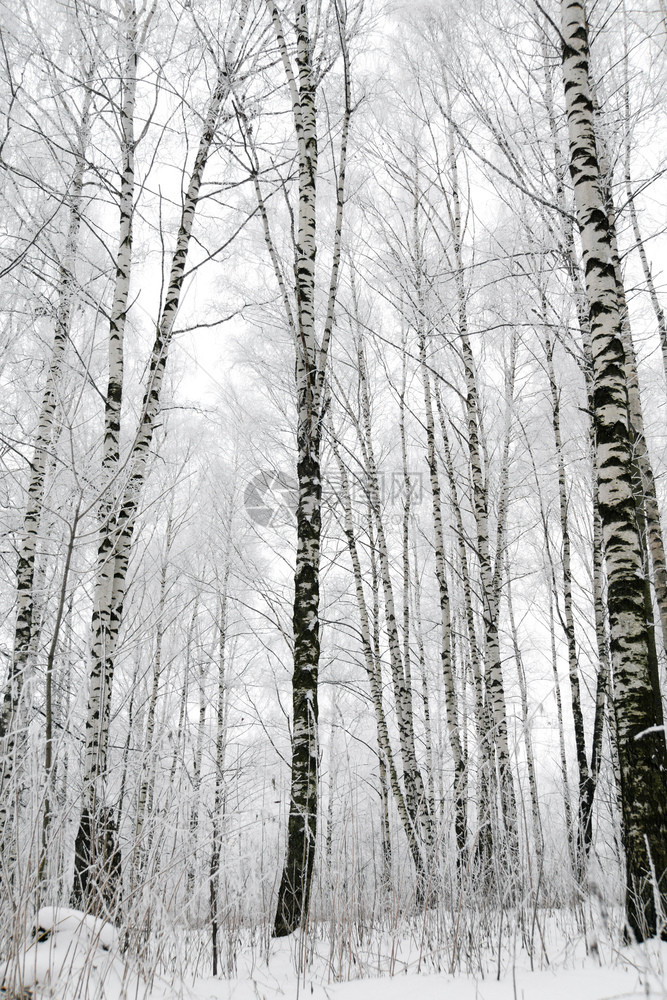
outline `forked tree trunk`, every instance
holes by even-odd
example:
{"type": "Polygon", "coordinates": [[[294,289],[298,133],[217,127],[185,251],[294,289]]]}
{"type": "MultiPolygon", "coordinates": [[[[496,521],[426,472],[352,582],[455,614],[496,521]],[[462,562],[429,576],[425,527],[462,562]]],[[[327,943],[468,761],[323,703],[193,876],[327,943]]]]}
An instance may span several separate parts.
{"type": "Polygon", "coordinates": [[[570,165],[583,254],[586,289],[589,301],[594,374],[593,410],[600,509],[608,584],[608,600],[622,786],[626,872],[626,914],[630,929],[640,941],[658,932],[660,911],[667,909],[667,759],[663,718],[658,719],[650,679],[641,544],[636,525],[632,478],[633,437],[628,414],[628,393],[618,298],[608,220],[601,187],[589,70],[588,30],[582,0],[561,0],[561,29],[563,44],[563,77],[570,144],[570,165]]]}
{"type": "MultiPolygon", "coordinates": [[[[103,861],[98,856],[98,846],[114,836],[114,824],[107,830],[107,818],[112,815],[104,799],[103,780],[106,770],[106,751],[117,627],[114,617],[115,558],[114,509],[120,458],[120,436],[124,359],[124,334],[129,304],[135,188],[134,165],[136,144],[134,131],[139,41],[138,18],[134,0],[128,0],[123,11],[125,53],[119,114],[121,158],[119,205],[119,234],[115,260],[115,282],[109,322],[108,355],[108,383],[105,397],[102,469],[102,498],[98,510],[99,536],[92,620],[91,664],[85,750],[82,818],[76,840],[74,884],[71,905],[97,912],[103,908],[114,909],[116,888],[112,883],[117,876],[105,870],[103,861]],[[93,900],[96,885],[100,894],[100,901],[93,900]]],[[[105,850],[104,855],[114,857],[116,852],[105,850]]]]}
{"type": "MultiPolygon", "coordinates": [[[[93,620],[93,646],[87,717],[84,768],[84,809],[77,844],[84,844],[86,830],[94,832],[97,823],[95,817],[104,800],[104,782],[107,766],[108,730],[117,641],[123,616],[127,571],[140,499],[148,469],[152,441],[161,405],[161,392],[181,294],[192,231],[204,173],[216,132],[223,103],[231,89],[226,60],[221,68],[206,111],[203,129],[187,189],[184,193],[180,225],[172,258],[167,288],[155,335],[142,407],[127,466],[128,470],[125,486],[115,508],[105,513],[98,557],[98,572],[93,620]]],[[[71,905],[91,905],[95,881],[87,878],[85,871],[95,853],[94,840],[89,851],[75,854],[75,880],[71,905]]],[[[117,398],[114,405],[108,404],[105,424],[105,455],[109,471],[118,445],[116,422],[119,414],[117,398]]],[[[110,353],[110,396],[117,396],[122,356],[119,352],[118,326],[112,326],[114,348],[110,353]]],[[[121,200],[122,211],[119,259],[126,268],[128,229],[122,218],[129,207],[129,200],[121,200]]],[[[246,10],[243,6],[232,42],[232,54],[244,24],[246,10]]],[[[136,68],[136,41],[133,41],[128,71],[136,68]]],[[[125,272],[118,265],[121,290],[126,286],[125,272]]],[[[111,881],[102,875],[103,880],[108,887],[111,881]]]]}

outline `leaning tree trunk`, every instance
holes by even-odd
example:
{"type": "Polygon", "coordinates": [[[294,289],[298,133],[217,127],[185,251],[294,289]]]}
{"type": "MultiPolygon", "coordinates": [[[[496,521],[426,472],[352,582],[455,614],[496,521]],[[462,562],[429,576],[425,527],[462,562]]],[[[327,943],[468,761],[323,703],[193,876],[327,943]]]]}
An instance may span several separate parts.
{"type": "Polygon", "coordinates": [[[560,767],[563,790],[564,814],[568,845],[573,875],[577,870],[577,857],[569,789],[564,723],[558,667],[554,606],[559,614],[557,581],[555,565],[551,550],[551,542],[548,517],[544,502],[536,463],[530,442],[526,436],[526,444],[531,463],[536,486],[544,544],[545,566],[549,583],[549,625],[551,660],[557,716],[559,743],[560,767]]]}
{"type": "MultiPolygon", "coordinates": [[[[446,571],[444,537],[440,482],[435,434],[435,425],[429,367],[427,363],[427,334],[425,328],[425,277],[422,239],[420,231],[420,207],[422,200],[419,163],[415,151],[413,205],[413,227],[411,255],[413,267],[412,290],[415,306],[414,322],[418,343],[418,354],[424,399],[426,426],[426,454],[431,492],[434,539],[435,572],[438,589],[440,609],[440,658],[445,695],[446,721],[454,766],[455,837],[457,850],[457,869],[460,875],[465,871],[467,859],[467,774],[462,746],[454,671],[450,600],[446,571]]],[[[460,237],[460,218],[455,215],[454,228],[457,247],[457,268],[461,266],[460,237]]],[[[402,433],[402,449],[405,463],[405,441],[402,433]]],[[[456,170],[455,157],[451,169],[456,170]]],[[[404,392],[400,402],[404,407],[404,392]]]]}
{"type": "Polygon", "coordinates": [[[658,718],[650,680],[641,544],[636,524],[632,477],[632,432],[628,412],[628,394],[619,307],[608,220],[601,188],[589,71],[588,30],[582,0],[561,0],[561,28],[563,43],[563,75],[570,145],[570,165],[582,248],[587,295],[589,300],[594,373],[593,415],[596,437],[596,455],[600,509],[608,585],[608,600],[622,786],[626,875],[626,916],[631,930],[641,941],[659,930],[660,909],[667,909],[667,759],[662,718],[658,718]]]}
{"type": "MultiPolygon", "coordinates": [[[[409,474],[405,421],[407,377],[406,355],[404,350],[403,356],[401,389],[399,395],[399,429],[404,499],[402,526],[403,607],[403,672],[405,683],[405,702],[406,712],[405,719],[407,739],[414,758],[414,768],[418,775],[418,792],[420,796],[420,811],[426,855],[429,862],[428,883],[428,897],[434,896],[436,873],[434,865],[435,830],[434,825],[434,816],[430,808],[430,799],[426,792],[417,761],[413,706],[413,684],[410,643],[411,630],[410,611],[410,525],[412,517],[412,494],[414,485],[409,474]]],[[[419,890],[419,899],[426,899],[427,887],[425,883],[419,890]]],[[[430,757],[426,757],[429,765],[430,757]]]]}
{"type": "MultiPolygon", "coordinates": [[[[406,369],[405,354],[403,355],[401,387],[399,393],[399,436],[401,448],[401,457],[403,488],[402,539],[402,589],[403,593],[402,656],[404,687],[404,722],[407,743],[414,758],[416,768],[416,747],[413,704],[412,657],[410,645],[411,631],[410,608],[410,525],[412,514],[412,502],[410,476],[408,466],[405,420],[406,369]]],[[[427,855],[431,857],[432,841],[432,818],[428,812],[427,796],[423,793],[423,801],[421,811],[427,855]]],[[[371,446],[369,437],[369,450],[371,446]]]]}
{"type": "MultiPolygon", "coordinates": [[[[90,905],[97,892],[95,881],[105,885],[105,906],[113,902],[112,882],[105,870],[104,857],[98,857],[98,844],[109,840],[104,830],[110,811],[101,808],[107,762],[109,717],[117,640],[122,619],[128,566],[140,497],[146,477],[155,427],[161,406],[161,392],[184,279],[189,247],[201,186],[223,103],[230,90],[230,81],[225,64],[221,69],[207,109],[202,133],[187,189],[184,193],[181,220],[171,264],[168,284],[154,340],[142,408],[127,466],[129,470],[125,486],[114,513],[110,511],[105,519],[98,559],[98,576],[93,617],[93,652],[89,692],[84,765],[84,805],[75,854],[75,877],[71,905],[90,905]],[[99,811],[101,820],[99,831],[96,816],[99,811]],[[97,873],[91,881],[90,871],[97,873]]],[[[117,445],[116,421],[118,408],[110,407],[105,422],[105,454],[109,455],[117,445]]],[[[120,357],[116,330],[114,353],[114,382],[110,371],[110,390],[117,393],[120,357]]],[[[118,248],[125,260],[127,235],[118,248]]],[[[242,29],[244,14],[242,10],[237,31],[242,29]]]]}
{"type": "MultiPolygon", "coordinates": [[[[199,716],[193,750],[193,760],[191,784],[191,800],[189,820],[189,836],[186,890],[193,907],[192,911],[193,915],[197,913],[197,898],[199,890],[198,880],[199,870],[199,848],[200,820],[202,792],[202,767],[206,721],[207,696],[206,691],[206,674],[207,658],[203,655],[198,667],[199,716]]],[[[196,641],[196,648],[201,644],[196,641]]]]}
{"type": "Polygon", "coordinates": [[[0,708],[1,763],[0,768],[0,840],[4,848],[10,797],[9,785],[14,772],[16,748],[16,727],[26,674],[39,630],[35,612],[37,548],[45,496],[49,458],[59,435],[59,429],[56,421],[59,387],[66,350],[69,339],[76,287],[75,266],[77,247],[82,218],[84,181],[87,168],[86,153],[90,129],[93,68],[87,72],[81,119],[76,131],[76,144],[74,150],[74,166],[70,182],[68,228],[58,276],[58,294],[52,345],[33,445],[27,500],[18,550],[16,573],[17,610],[14,637],[13,652],[0,708]]]}
{"type": "MultiPolygon", "coordinates": [[[[557,608],[558,596],[555,584],[553,580],[553,566],[551,566],[552,582],[549,598],[549,615],[551,659],[554,687],[554,695],[556,704],[559,741],[560,766],[563,792],[564,816],[565,820],[567,839],[573,873],[577,872],[578,860],[576,846],[576,838],[573,827],[572,808],[570,798],[562,701],[558,668],[558,659],[556,643],[554,604],[557,608]]],[[[545,537],[545,544],[549,540],[545,537]]]]}
{"type": "MultiPolygon", "coordinates": [[[[133,856],[130,874],[130,895],[132,895],[136,886],[141,884],[147,856],[146,843],[144,839],[144,828],[147,817],[147,806],[155,780],[156,763],[154,751],[157,705],[163,665],[163,645],[166,628],[165,615],[167,596],[167,581],[173,537],[173,503],[165,529],[165,550],[161,568],[155,644],[152,656],[153,663],[151,688],[146,723],[143,734],[140,777],[134,824],[134,835],[133,856]]],[[[122,815],[122,797],[119,801],[119,814],[122,815]]]]}
{"type": "Polygon", "coordinates": [[[412,588],[414,605],[413,618],[415,622],[415,631],[420,672],[422,701],[424,717],[424,741],[425,755],[427,762],[427,798],[428,810],[435,824],[437,814],[436,805],[433,741],[433,736],[427,672],[427,663],[424,642],[424,635],[421,606],[421,581],[416,543],[413,539],[413,565],[412,588]]]}
{"type": "Polygon", "coordinates": [[[134,162],[136,145],[134,127],[137,81],[138,47],[138,19],[135,3],[130,1],[125,12],[126,33],[125,38],[126,53],[119,114],[122,167],[120,174],[119,212],[119,234],[115,260],[115,283],[109,323],[108,356],[108,380],[104,412],[104,436],[102,461],[103,491],[99,509],[99,537],[92,619],[91,663],[85,749],[82,815],[75,848],[75,872],[71,903],[82,908],[106,906],[113,910],[119,872],[106,870],[106,859],[115,857],[111,816],[104,801],[103,782],[106,769],[106,744],[117,625],[112,616],[112,597],[115,584],[115,564],[114,497],[120,460],[120,436],[124,359],[124,334],[129,304],[135,188],[134,162]],[[92,902],[98,890],[103,901],[92,902]]]}

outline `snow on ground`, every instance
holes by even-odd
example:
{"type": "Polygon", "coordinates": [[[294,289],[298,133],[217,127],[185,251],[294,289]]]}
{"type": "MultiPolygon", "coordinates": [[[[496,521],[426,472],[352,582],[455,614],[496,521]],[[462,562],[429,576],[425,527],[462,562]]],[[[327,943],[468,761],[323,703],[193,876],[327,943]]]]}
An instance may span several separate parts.
{"type": "Polygon", "coordinates": [[[394,975],[369,976],[370,950],[355,957],[355,948],[349,941],[343,957],[340,940],[335,956],[323,932],[317,940],[303,938],[298,934],[268,943],[268,948],[241,947],[235,957],[235,975],[225,978],[200,977],[189,983],[155,977],[149,986],[121,955],[115,929],[99,920],[65,908],[44,908],[35,916],[34,927],[17,959],[0,964],[0,996],[31,998],[35,1000],[535,1000],[667,1000],[667,944],[654,941],[631,947],[616,947],[611,934],[600,943],[586,948],[583,940],[564,935],[554,921],[545,930],[551,956],[533,954],[534,971],[527,952],[507,941],[501,953],[500,971],[490,948],[477,974],[430,974],[422,969],[430,957],[408,940],[386,935],[373,939],[377,967],[392,968],[394,975]],[[305,970],[299,974],[305,953],[308,957],[305,970]],[[349,981],[334,981],[335,973],[349,981]],[[364,977],[351,979],[363,968],[364,977]]]}
{"type": "Polygon", "coordinates": [[[567,969],[552,967],[533,972],[518,963],[501,974],[500,981],[495,974],[487,977],[462,975],[399,973],[391,977],[366,978],[340,983],[327,982],[327,976],[315,976],[309,971],[297,978],[293,956],[284,948],[273,948],[269,964],[247,968],[235,979],[200,979],[183,995],[191,1000],[324,1000],[628,1000],[652,998],[663,1000],[667,997],[667,980],[664,975],[667,964],[667,946],[651,942],[645,946],[625,949],[617,955],[613,965],[601,965],[598,959],[590,956],[576,963],[576,967],[567,969]]]}
{"type": "Polygon", "coordinates": [[[146,993],[144,985],[120,956],[115,928],[99,919],[65,907],[43,907],[38,912],[23,947],[16,956],[0,964],[0,996],[46,998],[61,1000],[112,1000],[146,993]]]}

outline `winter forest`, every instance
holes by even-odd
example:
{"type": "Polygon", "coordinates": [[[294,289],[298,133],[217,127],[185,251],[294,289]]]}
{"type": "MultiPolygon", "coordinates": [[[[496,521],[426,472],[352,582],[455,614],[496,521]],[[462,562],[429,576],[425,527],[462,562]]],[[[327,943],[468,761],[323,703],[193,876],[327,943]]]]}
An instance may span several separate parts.
{"type": "Polygon", "coordinates": [[[665,172],[667,9],[664,0],[470,0],[2,0],[0,17],[0,995],[9,998],[269,998],[553,997],[667,996],[667,937],[667,432],[667,179],[665,172]]]}

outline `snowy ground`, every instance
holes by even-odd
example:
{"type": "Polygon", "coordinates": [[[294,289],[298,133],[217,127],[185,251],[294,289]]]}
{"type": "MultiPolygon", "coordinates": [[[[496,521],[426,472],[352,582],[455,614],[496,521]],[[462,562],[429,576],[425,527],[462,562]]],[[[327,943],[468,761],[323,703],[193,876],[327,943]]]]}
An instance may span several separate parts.
{"type": "Polygon", "coordinates": [[[622,1000],[626,998],[667,998],[667,982],[664,971],[667,960],[667,947],[651,942],[648,946],[625,949],[617,955],[613,965],[601,965],[599,959],[592,956],[582,958],[570,968],[552,967],[532,972],[519,962],[499,976],[434,975],[400,972],[391,977],[366,978],[345,982],[333,983],[308,971],[297,979],[294,958],[286,945],[275,949],[268,966],[246,969],[243,974],[232,980],[198,980],[187,995],[198,1000],[306,1000],[413,1000],[622,1000]]]}
{"type": "Polygon", "coordinates": [[[115,930],[72,910],[45,908],[36,917],[37,934],[29,936],[14,961],[0,966],[5,991],[0,996],[66,1000],[309,1000],[516,1000],[620,1000],[646,997],[667,999],[667,945],[653,941],[640,946],[615,947],[611,933],[598,943],[595,933],[587,932],[588,942],[565,935],[555,919],[545,918],[544,939],[549,947],[533,953],[533,970],[528,952],[509,936],[500,951],[500,963],[488,947],[476,975],[428,974],[429,954],[395,935],[367,940],[365,952],[341,938],[333,951],[323,933],[316,941],[296,935],[269,943],[260,956],[257,947],[240,947],[235,957],[236,969],[233,977],[164,980],[156,976],[150,987],[120,955],[115,930]],[[374,954],[378,966],[393,969],[393,975],[375,976],[369,973],[370,954],[374,954]],[[337,975],[348,981],[333,981],[337,975]]]}

